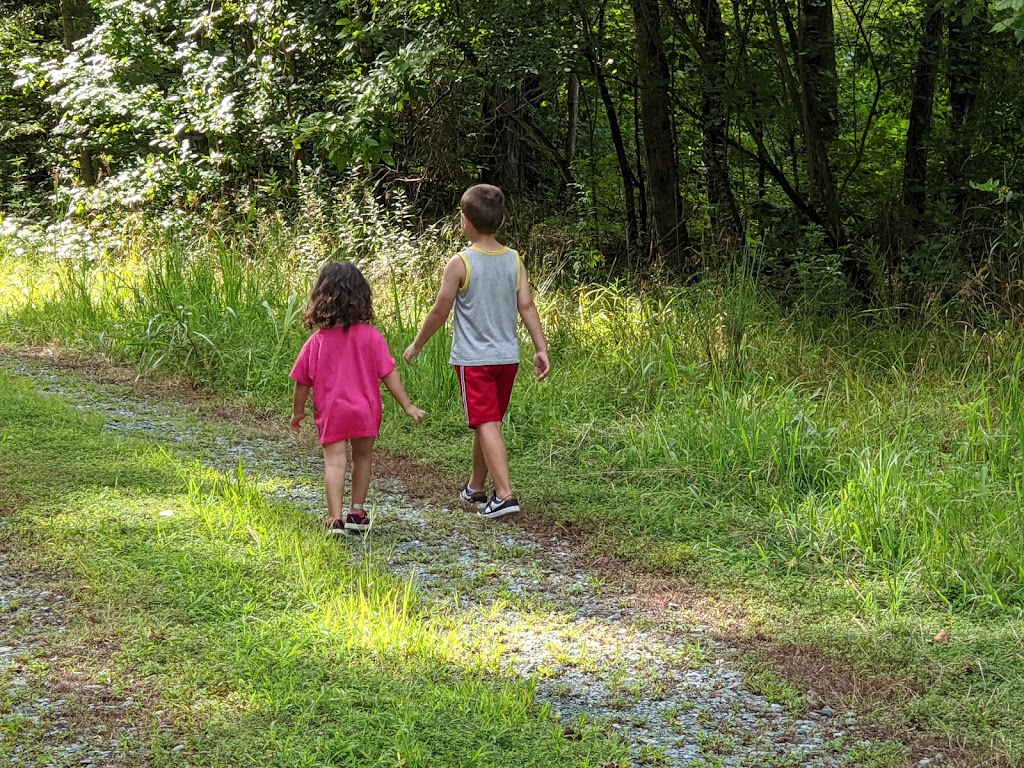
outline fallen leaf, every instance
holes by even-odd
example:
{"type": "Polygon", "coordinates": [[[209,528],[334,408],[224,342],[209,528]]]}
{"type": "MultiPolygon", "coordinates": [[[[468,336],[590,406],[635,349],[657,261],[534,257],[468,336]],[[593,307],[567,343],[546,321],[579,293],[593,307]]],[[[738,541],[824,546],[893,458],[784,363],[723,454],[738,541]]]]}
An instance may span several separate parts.
{"type": "Polygon", "coordinates": [[[151,629],[147,632],[146,636],[148,640],[152,641],[156,639],[157,637],[157,633],[152,629],[151,629]]]}
{"type": "Polygon", "coordinates": [[[938,632],[933,638],[933,641],[940,644],[948,644],[950,641],[950,637],[947,631],[944,629],[938,632]]]}

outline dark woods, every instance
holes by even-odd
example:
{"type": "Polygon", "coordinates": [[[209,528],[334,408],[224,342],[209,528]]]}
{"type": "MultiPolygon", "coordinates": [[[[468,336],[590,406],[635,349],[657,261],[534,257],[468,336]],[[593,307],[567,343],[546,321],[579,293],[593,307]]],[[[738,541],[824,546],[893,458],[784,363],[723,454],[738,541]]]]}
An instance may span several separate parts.
{"type": "Polygon", "coordinates": [[[0,26],[0,201],[8,212],[80,215],[129,209],[242,211],[286,209],[354,177],[372,184],[381,198],[399,193],[425,221],[445,216],[462,188],[478,180],[500,184],[516,202],[512,224],[550,268],[595,278],[626,270],[685,282],[753,258],[765,279],[804,296],[831,285],[845,296],[883,303],[928,301],[956,296],[1014,305],[1020,258],[1024,80],[1018,0],[890,3],[879,0],[448,0],[403,2],[276,0],[248,3],[169,0],[32,0],[5,3],[0,26]]]}

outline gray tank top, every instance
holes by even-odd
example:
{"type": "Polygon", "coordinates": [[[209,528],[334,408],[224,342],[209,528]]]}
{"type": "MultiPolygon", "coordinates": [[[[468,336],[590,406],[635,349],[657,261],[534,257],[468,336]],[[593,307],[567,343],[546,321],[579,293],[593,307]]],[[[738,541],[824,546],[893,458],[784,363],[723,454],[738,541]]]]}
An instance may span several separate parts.
{"type": "Polygon", "coordinates": [[[513,248],[495,252],[467,248],[459,254],[465,264],[467,272],[466,282],[457,296],[454,310],[454,327],[450,361],[451,365],[470,366],[510,364],[519,363],[520,355],[517,331],[519,314],[517,297],[520,274],[520,256],[513,248]]]}

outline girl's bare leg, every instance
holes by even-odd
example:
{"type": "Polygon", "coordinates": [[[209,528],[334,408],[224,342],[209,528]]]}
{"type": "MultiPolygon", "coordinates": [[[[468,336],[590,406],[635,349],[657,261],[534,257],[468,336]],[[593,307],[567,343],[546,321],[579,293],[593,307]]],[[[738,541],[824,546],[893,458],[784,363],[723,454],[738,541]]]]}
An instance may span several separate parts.
{"type": "Polygon", "coordinates": [[[343,519],[343,506],[345,477],[347,462],[347,440],[323,445],[325,468],[325,484],[328,512],[328,521],[343,519]]]}
{"type": "Polygon", "coordinates": [[[353,508],[361,508],[366,502],[372,471],[373,446],[375,441],[374,437],[360,438],[351,440],[352,448],[352,500],[353,508]]]}

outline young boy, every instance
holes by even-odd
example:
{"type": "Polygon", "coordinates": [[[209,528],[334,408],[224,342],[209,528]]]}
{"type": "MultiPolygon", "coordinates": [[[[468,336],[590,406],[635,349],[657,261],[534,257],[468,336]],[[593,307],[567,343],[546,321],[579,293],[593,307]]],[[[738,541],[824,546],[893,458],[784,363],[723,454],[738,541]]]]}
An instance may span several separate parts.
{"type": "Polygon", "coordinates": [[[461,197],[461,231],[471,244],[446,264],[439,293],[416,338],[403,355],[410,364],[433,335],[444,325],[454,305],[455,315],[450,363],[457,369],[468,426],[474,430],[472,476],[461,492],[462,500],[475,504],[481,517],[493,519],[521,511],[510,484],[506,446],[500,429],[509,401],[520,358],[517,327],[520,315],[535,347],[534,368],[538,379],[545,379],[550,368],[543,331],[519,254],[494,239],[504,219],[504,195],[498,187],[482,184],[469,188],[461,197]],[[485,489],[488,473],[495,486],[489,501],[485,489]]]}

